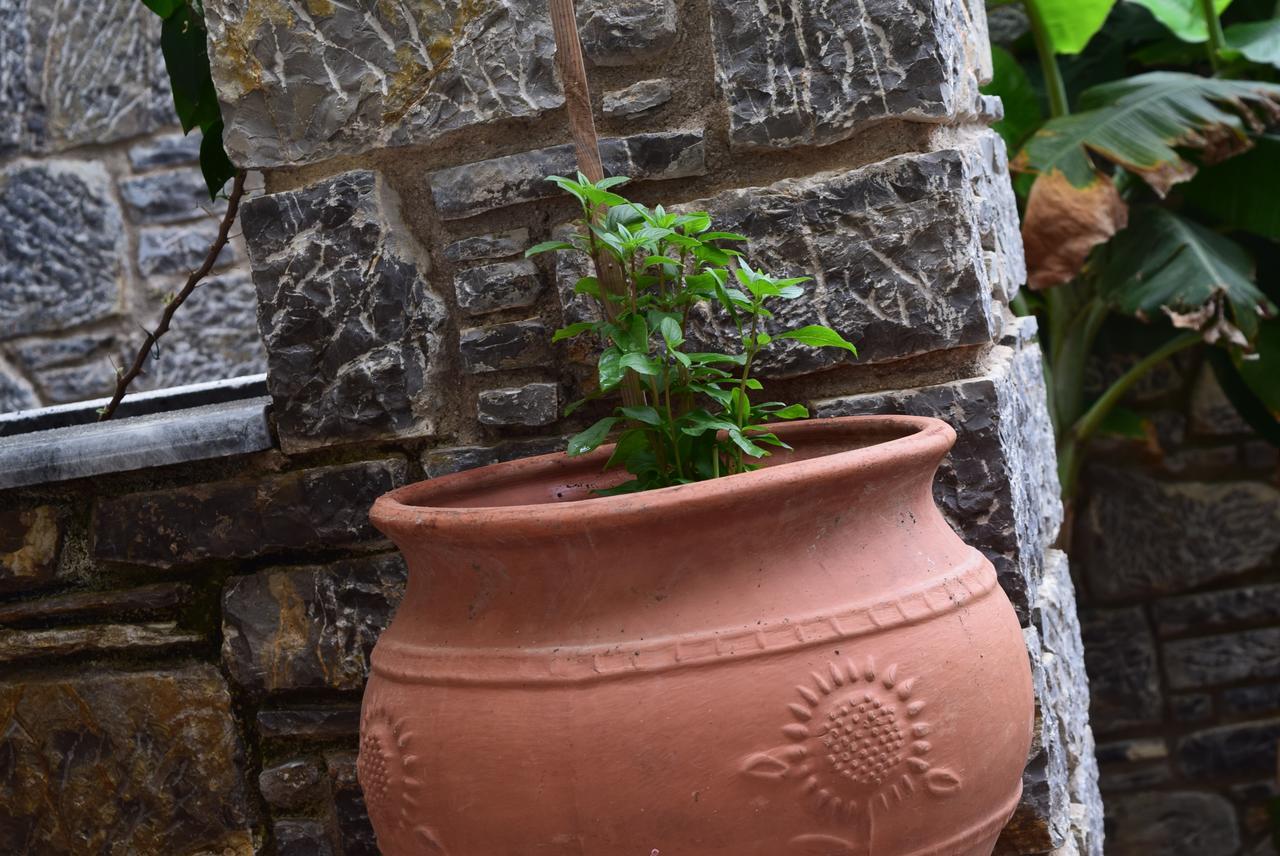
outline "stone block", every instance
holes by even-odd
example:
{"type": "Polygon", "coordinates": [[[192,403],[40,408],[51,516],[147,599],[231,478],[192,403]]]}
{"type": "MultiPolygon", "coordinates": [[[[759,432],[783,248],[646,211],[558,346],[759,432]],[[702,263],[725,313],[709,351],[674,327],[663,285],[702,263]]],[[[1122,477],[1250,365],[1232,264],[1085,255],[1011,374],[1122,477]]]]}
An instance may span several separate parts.
{"type": "Polygon", "coordinates": [[[1112,856],[1233,856],[1241,845],[1235,812],[1227,800],[1215,794],[1185,791],[1159,792],[1109,796],[1106,804],[1108,833],[1107,852],[1112,856]]]}
{"type": "Polygon", "coordinates": [[[1206,364],[1201,370],[1192,389],[1189,410],[1190,429],[1193,433],[1213,437],[1251,435],[1253,431],[1247,422],[1242,418],[1221,387],[1212,369],[1206,364]]]}
{"type": "Polygon", "coordinates": [[[540,273],[530,260],[511,261],[478,266],[461,270],[454,277],[454,287],[459,308],[467,315],[475,316],[498,311],[529,307],[537,302],[543,290],[543,283],[540,273]]]}
{"type": "Polygon", "coordinates": [[[555,422],[559,417],[559,393],[557,385],[552,383],[532,383],[521,387],[486,390],[479,393],[477,405],[479,421],[483,424],[497,426],[543,426],[555,422]]]}
{"type": "Polygon", "coordinates": [[[356,772],[356,753],[336,752],[326,755],[326,765],[329,773],[333,798],[333,812],[339,833],[343,856],[381,856],[368,815],[366,806],[356,772]]]}
{"type": "Polygon", "coordinates": [[[1153,601],[1152,609],[1157,630],[1161,635],[1176,635],[1194,631],[1202,632],[1237,625],[1270,622],[1280,613],[1280,584],[1262,584],[1229,589],[1197,593],[1153,601]]]}
{"type": "Polygon", "coordinates": [[[1211,696],[1206,693],[1186,693],[1184,694],[1171,694],[1167,700],[1170,713],[1176,722],[1202,722],[1213,717],[1213,705],[1211,696]]]}
{"type": "MultiPolygon", "coordinates": [[[[557,195],[560,191],[544,179],[552,175],[573,175],[577,168],[573,146],[566,144],[439,170],[430,177],[431,192],[436,207],[444,219],[451,220],[474,216],[492,210],[557,195]]],[[[600,141],[600,151],[605,171],[608,175],[624,175],[636,180],[661,180],[703,175],[706,171],[703,129],[632,135],[625,138],[605,138],[600,141]]]]}
{"type": "Polygon", "coordinates": [[[459,349],[463,370],[473,374],[550,365],[550,343],[552,332],[539,318],[520,321],[461,330],[459,337],[459,349]]]}
{"type": "Polygon", "coordinates": [[[0,605],[0,625],[68,617],[109,616],[115,620],[171,612],[192,602],[194,591],[191,586],[180,583],[158,583],[117,590],[84,591],[57,595],[36,600],[23,600],[0,605]]]}
{"type": "Polygon", "coordinates": [[[35,391],[34,387],[0,356],[0,414],[22,410],[39,406],[41,402],[35,391]]]}
{"type": "Polygon", "coordinates": [[[813,402],[814,416],[825,417],[864,414],[907,414],[940,417],[957,429],[957,442],[934,480],[934,495],[947,518],[969,543],[982,550],[995,564],[1001,583],[1026,624],[1043,569],[1044,551],[1055,537],[1062,518],[1051,428],[1047,410],[1039,349],[1035,342],[1024,342],[1016,348],[1001,346],[994,348],[983,376],[918,389],[861,394],[813,402]]]}
{"type": "Polygon", "coordinates": [[[223,661],[234,682],[253,692],[316,689],[361,690],[368,672],[370,651],[402,596],[406,575],[405,565],[398,554],[385,554],[374,557],[348,560],[325,566],[270,570],[231,579],[223,594],[223,661]]]}
{"type": "Polygon", "coordinates": [[[221,216],[227,206],[224,200],[214,202],[210,199],[204,178],[198,169],[176,169],[123,179],[119,183],[120,195],[133,222],[144,224],[169,223],[198,219],[213,221],[213,216],[221,216]]]}
{"type": "Polygon", "coordinates": [[[1115,609],[1083,609],[1080,617],[1091,699],[1091,721],[1095,731],[1104,733],[1132,726],[1157,724],[1162,720],[1163,705],[1154,639],[1141,606],[1115,609]]]}
{"type": "Polygon", "coordinates": [[[1191,733],[1178,742],[1176,754],[1184,775],[1192,779],[1222,777],[1230,777],[1237,780],[1252,778],[1270,778],[1275,776],[1277,761],[1277,745],[1280,741],[1280,718],[1269,719],[1218,726],[1191,733]]]}
{"type": "Polygon", "coordinates": [[[0,664],[45,658],[54,659],[86,654],[142,653],[198,644],[205,641],[203,634],[180,630],[174,621],[139,624],[105,624],[45,629],[18,629],[0,630],[0,664]]]}
{"type": "MultiPolygon", "coordinates": [[[[203,263],[218,232],[218,224],[210,222],[176,226],[145,227],[138,232],[137,269],[143,276],[188,274],[203,263]]],[[[214,265],[221,267],[238,263],[242,259],[236,242],[229,242],[222,249],[214,265]]]]}
{"type": "Polygon", "coordinates": [[[210,43],[221,47],[209,55],[225,121],[224,142],[233,161],[245,167],[267,167],[305,163],[384,147],[426,143],[448,132],[514,117],[533,117],[564,103],[554,68],[554,41],[545,6],[516,0],[496,0],[483,4],[455,3],[354,5],[283,0],[265,8],[256,0],[211,0],[204,7],[210,43]]]}
{"type": "Polygon", "coordinates": [[[1226,634],[1168,641],[1163,644],[1163,661],[1167,680],[1171,688],[1181,690],[1207,687],[1253,679],[1280,678],[1280,626],[1226,634]]]}
{"type": "Polygon", "coordinates": [[[379,495],[405,482],[407,464],[401,457],[313,469],[263,477],[238,479],[101,498],[94,503],[90,554],[96,559],[168,568],[209,559],[235,559],[276,554],[293,550],[317,550],[367,541],[379,537],[367,520],[368,509],[379,495]]]}
{"type": "Polygon", "coordinates": [[[63,532],[63,524],[61,516],[55,507],[46,505],[16,510],[0,511],[0,592],[31,591],[50,585],[58,575],[57,563],[63,532]]]}
{"type": "Polygon", "coordinates": [[[178,132],[155,135],[130,146],[128,150],[128,159],[133,170],[138,172],[159,168],[198,164],[200,147],[203,140],[202,134],[194,131],[188,135],[178,132]]]}
{"type": "Polygon", "coordinates": [[[602,104],[602,113],[606,118],[632,118],[668,103],[672,97],[672,83],[670,79],[661,78],[640,81],[622,89],[604,93],[602,104]]]}
{"type": "Polygon", "coordinates": [[[432,449],[422,455],[422,465],[428,478],[432,478],[499,462],[497,448],[468,446],[432,449]]]}
{"type": "Polygon", "coordinates": [[[85,673],[28,676],[17,682],[0,684],[0,707],[8,724],[0,741],[0,753],[6,760],[0,782],[0,803],[5,806],[0,827],[0,851],[7,853],[209,853],[249,856],[255,852],[252,831],[255,819],[244,789],[244,751],[232,713],[229,692],[217,670],[208,664],[182,668],[139,671],[95,670],[85,673]]]}
{"type": "MultiPolygon", "coordinates": [[[[985,132],[961,148],[901,156],[849,171],[785,180],[766,187],[729,191],[687,206],[710,211],[718,228],[747,235],[747,254],[754,265],[778,276],[812,276],[805,299],[774,302],[775,317],[764,326],[771,333],[819,322],[833,327],[858,347],[858,364],[894,360],[918,354],[992,342],[1000,334],[1001,312],[991,297],[1008,289],[999,283],[1017,272],[986,264],[986,255],[1001,259],[1008,250],[1021,259],[1013,198],[1007,184],[989,199],[976,192],[992,174],[997,139],[985,132]]],[[[757,361],[757,374],[766,377],[803,375],[856,359],[837,349],[813,349],[794,342],[774,342],[757,361]]],[[[709,322],[702,313],[692,316],[691,335],[703,350],[738,350],[741,339],[726,315],[709,322]]]]}
{"type": "Polygon", "coordinates": [[[577,18],[584,54],[597,66],[622,66],[644,61],[659,55],[673,45],[677,29],[676,5],[674,0],[582,0],[577,7],[577,18]]]}
{"type": "Polygon", "coordinates": [[[333,856],[333,850],[328,831],[321,821],[300,818],[276,820],[272,827],[277,856],[333,856]]]}
{"type": "Polygon", "coordinates": [[[1184,591],[1262,567],[1280,550],[1280,490],[1260,482],[1164,482],[1130,471],[1097,467],[1090,472],[1090,496],[1078,528],[1085,557],[1084,568],[1092,595],[1105,599],[1137,598],[1184,591]]]}
{"type": "Polygon", "coordinates": [[[439,407],[441,332],[447,320],[447,309],[425,280],[429,262],[399,221],[394,193],[371,171],[348,172],[302,189],[255,198],[246,204],[242,215],[259,303],[259,324],[268,355],[268,377],[282,448],[289,453],[336,443],[431,434],[439,407]]]}
{"type": "Polygon", "coordinates": [[[1271,683],[1257,686],[1235,687],[1223,690],[1220,697],[1222,708],[1226,714],[1241,715],[1254,715],[1276,711],[1280,711],[1280,684],[1271,683]]]}
{"type": "Polygon", "coordinates": [[[108,174],[100,162],[49,160],[37,163],[18,160],[0,172],[0,284],[0,318],[4,318],[4,337],[63,329],[107,317],[117,311],[127,244],[122,218],[108,174]]]}
{"type": "Polygon", "coordinates": [[[925,0],[771,0],[758,4],[713,0],[711,9],[716,73],[728,101],[731,142],[736,146],[791,147],[835,142],[888,117],[937,123],[970,109],[977,95],[978,78],[987,55],[984,9],[962,2],[936,3],[925,0]]]}
{"type": "Polygon", "coordinates": [[[324,740],[353,738],[358,734],[360,711],[359,706],[347,706],[339,704],[329,704],[322,707],[293,708],[282,710],[259,710],[256,717],[259,734],[265,739],[287,739],[324,740]]]}
{"type": "Polygon", "coordinates": [[[326,775],[317,762],[304,758],[295,758],[264,768],[258,778],[259,790],[266,802],[274,809],[284,811],[293,811],[316,801],[325,791],[326,775]]]}
{"type": "Polygon", "coordinates": [[[448,244],[444,251],[445,258],[453,262],[458,262],[505,258],[523,253],[529,245],[529,229],[523,228],[468,237],[448,244]]]}
{"type": "Polygon", "coordinates": [[[31,371],[64,365],[115,351],[119,345],[117,334],[107,331],[89,331],[81,333],[73,333],[55,338],[34,338],[15,341],[10,348],[17,361],[31,371]]]}

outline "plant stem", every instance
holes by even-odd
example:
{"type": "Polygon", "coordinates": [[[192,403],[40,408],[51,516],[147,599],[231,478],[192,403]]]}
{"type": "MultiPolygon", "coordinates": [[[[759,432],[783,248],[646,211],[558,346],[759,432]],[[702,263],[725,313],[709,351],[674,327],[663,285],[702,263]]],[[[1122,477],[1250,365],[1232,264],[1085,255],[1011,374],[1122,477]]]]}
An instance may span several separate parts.
{"type": "Polygon", "coordinates": [[[1226,46],[1225,36],[1213,0],[1200,0],[1200,6],[1207,26],[1209,39],[1208,44],[1209,59],[1215,73],[1219,72],[1221,62],[1220,57],[1226,46]]]}
{"type": "Polygon", "coordinates": [[[1065,84],[1059,67],[1057,63],[1051,40],[1036,0],[1025,0],[1024,5],[1027,12],[1030,26],[1040,63],[1048,95],[1051,117],[1068,116],[1069,108],[1065,84]]]}

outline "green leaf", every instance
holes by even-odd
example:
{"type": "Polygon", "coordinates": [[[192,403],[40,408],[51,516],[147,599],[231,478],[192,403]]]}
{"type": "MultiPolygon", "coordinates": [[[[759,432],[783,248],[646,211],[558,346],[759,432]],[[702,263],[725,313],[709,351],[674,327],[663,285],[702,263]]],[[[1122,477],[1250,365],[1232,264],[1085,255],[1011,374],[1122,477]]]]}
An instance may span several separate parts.
{"type": "Polygon", "coordinates": [[[162,18],[166,18],[185,5],[186,0],[142,0],[145,6],[153,12],[162,18]]]}
{"type": "Polygon", "coordinates": [[[621,363],[622,354],[616,347],[610,346],[602,352],[597,365],[599,387],[603,392],[614,388],[620,383],[624,374],[624,369],[621,363]]]}
{"type": "Polygon", "coordinates": [[[810,325],[798,329],[778,334],[773,338],[794,340],[813,347],[835,347],[844,349],[857,356],[856,347],[833,330],[827,327],[819,325],[810,325]]]}
{"type": "Polygon", "coordinates": [[[595,183],[595,187],[602,190],[605,190],[628,183],[631,178],[624,176],[614,176],[604,178],[595,183]]]}
{"type": "MultiPolygon", "coordinates": [[[[1208,28],[1201,6],[1200,0],[1126,0],[1146,8],[1171,32],[1183,41],[1194,43],[1206,42],[1208,38],[1208,28]]],[[[1220,15],[1230,4],[1232,0],[1214,0],[1215,11],[1220,15]]]]}
{"type": "Polygon", "coordinates": [[[674,318],[668,317],[664,317],[659,324],[659,330],[668,348],[673,351],[681,345],[684,341],[684,336],[681,330],[680,324],[674,318]]]}
{"type": "Polygon", "coordinates": [[[623,432],[618,438],[615,448],[604,468],[611,469],[619,465],[624,465],[630,471],[629,461],[641,456],[653,457],[650,448],[650,440],[649,433],[644,429],[634,428],[623,432]]]}
{"type": "Polygon", "coordinates": [[[771,418],[782,419],[793,419],[808,418],[809,412],[805,406],[798,404],[794,404],[772,411],[768,414],[771,418]]]}
{"type": "Polygon", "coordinates": [[[729,232],[709,232],[698,235],[702,241],[722,240],[726,240],[742,242],[749,241],[748,237],[739,233],[729,232]]]}
{"type": "Polygon", "coordinates": [[[1117,406],[1112,408],[1099,425],[1097,430],[1102,433],[1134,439],[1145,440],[1148,436],[1149,421],[1136,411],[1121,406],[1117,406]]]}
{"type": "Polygon", "coordinates": [[[572,244],[564,241],[553,240],[539,243],[526,250],[524,254],[526,258],[551,251],[564,250],[571,250],[575,249],[572,244]]]}
{"type": "Polygon", "coordinates": [[[662,419],[656,409],[650,406],[641,406],[637,407],[621,407],[619,410],[625,417],[652,426],[657,426],[662,424],[662,419]]]}
{"type": "Polygon", "coordinates": [[[1118,310],[1148,319],[1168,315],[1174,326],[1202,330],[1208,340],[1251,341],[1257,333],[1260,313],[1274,313],[1275,308],[1253,283],[1253,262],[1243,248],[1229,239],[1161,207],[1151,206],[1135,210],[1130,225],[1113,239],[1104,252],[1098,280],[1098,294],[1118,310]]]}
{"type": "Polygon", "coordinates": [[[222,140],[223,124],[220,119],[209,127],[203,128],[199,159],[201,169],[211,200],[216,200],[228,181],[234,177],[235,169],[225,151],[222,140]]]}
{"type": "Polygon", "coordinates": [[[600,299],[601,295],[600,286],[597,278],[593,276],[587,276],[579,279],[575,284],[573,289],[576,294],[585,294],[600,299]]]}
{"type": "Polygon", "coordinates": [[[1241,373],[1225,349],[1211,348],[1206,350],[1206,355],[1221,389],[1243,420],[1260,436],[1272,445],[1280,446],[1280,420],[1277,420],[1276,413],[1257,393],[1255,389],[1241,373]]]}
{"type": "Polygon", "coordinates": [[[577,322],[555,331],[552,338],[553,343],[566,339],[570,339],[595,329],[597,322],[577,322]]]}
{"type": "Polygon", "coordinates": [[[1239,375],[1258,398],[1272,414],[1280,415],[1280,320],[1273,319],[1262,323],[1254,343],[1254,354],[1241,356],[1235,361],[1239,375]]]}
{"type": "Polygon", "coordinates": [[[1096,32],[1101,28],[1116,0],[1026,0],[1027,5],[1034,6],[1043,21],[1055,53],[1064,54],[1076,54],[1081,52],[1096,32]]]}
{"type": "Polygon", "coordinates": [[[1273,239],[1280,239],[1280,199],[1276,198],[1280,185],[1280,137],[1264,136],[1256,140],[1253,148],[1243,154],[1203,169],[1183,188],[1184,199],[1196,210],[1207,214],[1230,228],[1242,230],[1273,239]]]}
{"type": "Polygon", "coordinates": [[[1280,18],[1265,21],[1234,24],[1224,30],[1225,44],[1251,62],[1280,67],[1280,18]]]}
{"type": "Polygon", "coordinates": [[[221,120],[219,105],[212,81],[206,46],[206,35],[202,19],[188,6],[184,5],[164,20],[161,30],[161,47],[170,81],[176,111],[184,133],[196,127],[208,127],[221,120]]]}
{"type": "Polygon", "coordinates": [[[604,417],[585,430],[571,437],[567,445],[566,453],[570,456],[582,455],[593,450],[603,443],[612,427],[618,422],[618,417],[604,417]]]}
{"type": "Polygon", "coordinates": [[[992,126],[1005,141],[1010,156],[1016,154],[1026,138],[1040,126],[1044,118],[1039,98],[1026,72],[1018,61],[1006,49],[992,44],[993,74],[992,81],[981,89],[984,94],[1000,96],[1004,109],[1004,118],[992,126]]]}
{"type": "Polygon", "coordinates": [[[625,353],[621,358],[621,366],[626,369],[630,369],[640,374],[648,376],[656,376],[659,372],[652,359],[645,354],[633,352],[625,353]]]}

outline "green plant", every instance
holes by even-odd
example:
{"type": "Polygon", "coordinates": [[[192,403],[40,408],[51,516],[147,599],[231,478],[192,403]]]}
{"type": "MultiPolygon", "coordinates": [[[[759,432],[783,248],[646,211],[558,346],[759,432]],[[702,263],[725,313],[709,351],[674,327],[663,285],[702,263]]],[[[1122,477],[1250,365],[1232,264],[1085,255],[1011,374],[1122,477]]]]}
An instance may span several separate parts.
{"type": "Polygon", "coordinates": [[[985,91],[1003,96],[1007,115],[996,127],[1008,144],[1021,203],[1031,292],[1020,297],[1014,309],[1039,315],[1064,498],[1075,496],[1084,449],[1098,432],[1144,433],[1141,418],[1122,407],[1124,395],[1154,367],[1178,352],[1204,344],[1213,346],[1209,361],[1243,416],[1264,436],[1280,442],[1280,328],[1274,318],[1280,287],[1255,272],[1280,267],[1280,221],[1274,195],[1280,184],[1280,137],[1271,130],[1280,119],[1280,87],[1274,81],[1280,60],[1280,8],[1250,0],[1237,0],[1226,27],[1220,18],[1230,0],[1024,0],[1030,31],[1008,51],[993,46],[994,80],[985,91]],[[1086,367],[1105,329],[1126,317],[1148,323],[1163,334],[1137,362],[1091,401],[1085,392],[1086,367]]]}
{"type": "Polygon", "coordinates": [[[801,298],[807,277],[778,278],[752,268],[732,245],[747,240],[741,234],[713,231],[711,218],[704,212],[677,212],[635,204],[612,191],[628,179],[614,176],[594,183],[579,174],[576,180],[557,176],[548,179],[579,201],[582,213],[578,231],[568,241],[549,241],[528,249],[527,256],[554,251],[577,252],[592,258],[597,275],[579,279],[574,291],[594,298],[600,320],[578,322],[555,332],[553,342],[593,333],[602,345],[597,364],[598,389],[569,407],[567,414],[595,398],[619,394],[622,404],[568,441],[568,455],[580,455],[599,447],[615,429],[621,429],[606,468],[622,467],[634,478],[602,493],[620,493],[675,485],[753,470],[771,447],[790,448],[767,428],[769,422],[807,417],[806,407],[775,401],[752,401],[763,385],[751,374],[759,353],[778,341],[791,340],[808,346],[841,348],[857,355],[855,347],[830,328],[817,325],[768,333],[771,302],[801,298]],[[699,303],[721,310],[737,332],[743,349],[735,354],[690,350],[690,316],[699,303]],[[601,283],[620,280],[622,286],[610,290],[601,283]]]}

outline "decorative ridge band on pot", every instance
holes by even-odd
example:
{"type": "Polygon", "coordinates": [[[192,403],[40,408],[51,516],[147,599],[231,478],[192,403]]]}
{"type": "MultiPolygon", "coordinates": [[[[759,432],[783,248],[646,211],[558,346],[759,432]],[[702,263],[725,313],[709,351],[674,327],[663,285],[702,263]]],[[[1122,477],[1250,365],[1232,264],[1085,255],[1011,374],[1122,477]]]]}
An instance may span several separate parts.
{"type": "Polygon", "coordinates": [[[767,628],[716,632],[605,646],[526,649],[471,649],[418,645],[384,637],[372,653],[372,670],[377,675],[401,683],[438,684],[524,685],[530,683],[562,684],[595,681],[641,673],[651,673],[787,651],[916,624],[962,608],[996,590],[997,578],[993,566],[978,550],[969,547],[969,558],[949,575],[932,584],[868,604],[845,608],[836,613],[775,622],[767,628]]]}

